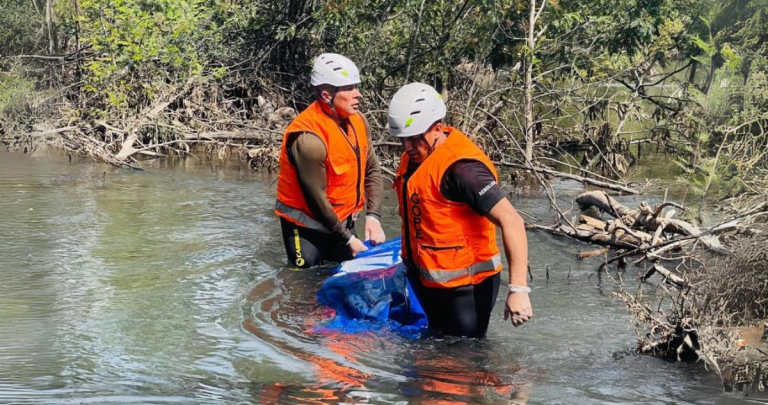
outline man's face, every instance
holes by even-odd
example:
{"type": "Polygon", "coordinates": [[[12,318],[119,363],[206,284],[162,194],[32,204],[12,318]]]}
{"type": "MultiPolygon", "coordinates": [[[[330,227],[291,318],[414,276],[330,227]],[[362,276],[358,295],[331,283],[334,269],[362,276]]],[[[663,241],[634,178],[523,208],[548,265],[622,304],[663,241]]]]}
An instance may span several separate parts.
{"type": "Polygon", "coordinates": [[[434,145],[437,138],[441,135],[442,127],[441,123],[435,123],[425,134],[414,136],[400,138],[401,143],[403,150],[409,157],[410,161],[419,164],[423,163],[429,155],[429,146],[434,145]]]}
{"type": "Polygon", "coordinates": [[[336,111],[342,119],[346,118],[357,113],[359,108],[359,104],[362,96],[358,89],[357,84],[348,86],[339,87],[336,91],[335,97],[333,97],[333,104],[336,111]]]}

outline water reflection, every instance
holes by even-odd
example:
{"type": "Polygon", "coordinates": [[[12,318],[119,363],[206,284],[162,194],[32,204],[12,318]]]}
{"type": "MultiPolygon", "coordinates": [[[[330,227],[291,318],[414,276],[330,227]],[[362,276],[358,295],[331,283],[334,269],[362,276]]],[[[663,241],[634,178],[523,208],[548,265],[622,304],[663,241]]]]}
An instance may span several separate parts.
{"type": "MultiPolygon", "coordinates": [[[[88,161],[44,159],[0,152],[0,403],[24,404],[141,403],[227,404],[260,403],[495,403],[693,403],[712,404],[747,403],[742,397],[721,394],[717,380],[698,365],[681,365],[633,355],[615,361],[611,354],[636,344],[625,310],[612,300],[610,282],[598,286],[594,275],[599,259],[575,261],[575,253],[585,245],[539,233],[529,233],[536,319],[517,330],[501,321],[503,306],[497,303],[486,340],[447,340],[432,336],[411,340],[385,328],[349,333],[324,327],[333,314],[316,303],[315,292],[329,270],[296,271],[286,268],[279,226],[272,213],[274,190],[271,177],[220,162],[188,159],[177,165],[168,159],[148,164],[142,173],[114,169],[88,161]]],[[[515,206],[545,221],[553,215],[544,199],[535,197],[514,198],[515,206]]],[[[389,199],[383,222],[387,235],[395,235],[400,225],[389,199]]],[[[563,193],[579,193],[580,185],[561,184],[563,193]]],[[[622,202],[637,205],[633,197],[623,197],[622,202]]],[[[624,278],[637,276],[628,268],[624,278]]]]}
{"type": "Polygon", "coordinates": [[[438,341],[431,342],[421,342],[425,347],[417,347],[411,352],[412,356],[405,367],[404,374],[410,378],[401,389],[417,398],[423,398],[423,403],[434,404],[463,403],[467,404],[475,403],[482,398],[484,403],[508,403],[511,399],[518,403],[526,403],[533,380],[521,380],[521,366],[509,361],[502,363],[494,354],[493,343],[472,340],[438,341]]]}
{"type": "Polygon", "coordinates": [[[295,270],[283,268],[273,276],[256,284],[247,294],[242,328],[261,342],[268,344],[278,354],[272,361],[283,364],[287,363],[286,355],[299,364],[290,367],[305,371],[311,384],[297,384],[291,381],[277,381],[271,384],[259,384],[251,390],[260,403],[335,403],[364,398],[380,401],[394,392],[417,403],[477,403],[477,398],[483,398],[484,403],[506,403],[511,397],[524,404],[533,381],[514,380],[514,376],[519,375],[520,366],[504,361],[497,355],[492,343],[481,340],[446,339],[431,337],[416,339],[408,339],[385,327],[354,333],[323,327],[333,316],[333,311],[318,307],[314,297],[319,285],[328,275],[328,269],[295,270]]]}

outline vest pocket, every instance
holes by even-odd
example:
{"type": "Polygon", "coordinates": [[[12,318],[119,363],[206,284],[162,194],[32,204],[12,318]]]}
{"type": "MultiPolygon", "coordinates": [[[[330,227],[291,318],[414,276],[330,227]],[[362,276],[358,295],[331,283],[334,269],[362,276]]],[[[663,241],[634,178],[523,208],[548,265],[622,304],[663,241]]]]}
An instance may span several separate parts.
{"type": "Polygon", "coordinates": [[[450,270],[467,267],[472,264],[473,255],[464,240],[448,240],[446,241],[435,241],[418,245],[418,260],[423,266],[430,270],[450,270]]]}
{"type": "Polygon", "coordinates": [[[423,244],[419,246],[423,249],[436,251],[445,250],[458,250],[464,247],[460,245],[454,246],[439,246],[427,245],[423,244]]]}
{"type": "Polygon", "coordinates": [[[355,169],[354,163],[343,158],[331,163],[331,170],[327,170],[327,197],[332,206],[335,208],[353,204],[355,200],[355,188],[350,186],[354,184],[356,173],[352,171],[355,169]]]}
{"type": "Polygon", "coordinates": [[[349,172],[352,170],[352,163],[347,161],[348,162],[337,162],[331,163],[332,168],[332,172],[329,171],[327,181],[329,186],[342,186],[348,184],[349,177],[353,174],[349,172]]]}

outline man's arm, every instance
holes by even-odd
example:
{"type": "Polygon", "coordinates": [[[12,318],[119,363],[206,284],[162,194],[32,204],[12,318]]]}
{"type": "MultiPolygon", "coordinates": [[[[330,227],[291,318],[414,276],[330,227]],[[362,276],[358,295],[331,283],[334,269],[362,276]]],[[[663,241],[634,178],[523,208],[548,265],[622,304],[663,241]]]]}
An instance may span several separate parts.
{"type": "MultiPolygon", "coordinates": [[[[497,226],[501,228],[503,245],[509,266],[509,276],[510,284],[521,287],[527,287],[526,277],[527,273],[528,253],[527,238],[523,220],[505,196],[496,182],[496,178],[482,162],[474,160],[460,160],[450,167],[441,182],[441,193],[448,199],[455,202],[466,203],[476,212],[485,217],[497,226]]],[[[511,316],[513,325],[518,326],[527,321],[532,315],[530,300],[527,293],[521,292],[510,292],[506,300],[505,313],[505,321],[511,316]]]]}
{"type": "Polygon", "coordinates": [[[348,229],[340,221],[327,198],[327,182],[326,165],[327,151],[324,143],[316,135],[309,133],[302,133],[297,135],[290,145],[289,152],[297,171],[298,181],[309,208],[316,219],[334,235],[346,242],[353,236],[348,229]]]}
{"type": "Polygon", "coordinates": [[[365,184],[364,184],[366,200],[366,216],[370,215],[376,217],[377,219],[381,217],[381,208],[384,192],[379,160],[374,149],[370,133],[370,127],[366,117],[361,114],[365,123],[367,140],[369,145],[368,152],[366,159],[365,178],[365,184]]]}
{"type": "Polygon", "coordinates": [[[371,138],[370,126],[365,116],[361,114],[365,125],[367,142],[369,146],[366,158],[365,179],[364,185],[365,191],[366,203],[365,240],[370,240],[374,244],[384,243],[386,237],[380,223],[381,213],[381,208],[384,192],[380,166],[371,138]]]}
{"type": "MultiPolygon", "coordinates": [[[[491,209],[485,217],[501,228],[503,244],[509,267],[509,276],[510,286],[527,287],[528,244],[523,220],[511,204],[508,199],[504,198],[491,209]]],[[[515,292],[510,290],[506,302],[504,320],[510,318],[514,326],[520,326],[533,316],[532,308],[528,292],[515,292]]]]}
{"type": "Polygon", "coordinates": [[[501,200],[506,197],[499,187],[493,174],[482,162],[470,159],[465,159],[456,162],[448,168],[440,186],[441,194],[449,200],[458,203],[466,203],[477,213],[484,216],[501,200]]]}

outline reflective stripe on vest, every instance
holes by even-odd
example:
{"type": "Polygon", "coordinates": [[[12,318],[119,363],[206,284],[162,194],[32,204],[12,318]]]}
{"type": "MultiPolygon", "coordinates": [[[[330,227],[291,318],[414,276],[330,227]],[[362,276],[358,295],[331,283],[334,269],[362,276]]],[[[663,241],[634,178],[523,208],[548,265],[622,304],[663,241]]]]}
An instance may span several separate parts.
{"type": "Polygon", "coordinates": [[[318,221],[308,216],[307,214],[300,210],[287,205],[278,200],[276,201],[275,210],[289,217],[303,226],[303,227],[325,233],[330,233],[330,231],[318,221]]]}
{"type": "Polygon", "coordinates": [[[502,265],[500,254],[496,254],[488,260],[473,264],[468,268],[445,270],[431,270],[421,267],[419,268],[422,279],[433,282],[444,284],[465,277],[471,277],[477,274],[487,272],[494,272],[502,265]]]}
{"type": "MultiPolygon", "coordinates": [[[[275,210],[289,217],[305,228],[325,233],[332,233],[327,228],[318,221],[310,217],[302,211],[296,208],[291,207],[279,201],[276,201],[275,210]]],[[[361,211],[351,214],[352,221],[356,221],[361,211]]],[[[344,221],[347,219],[340,218],[339,221],[344,221]]]]}

